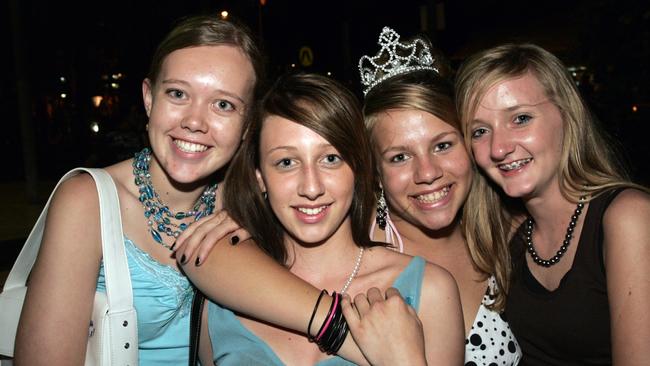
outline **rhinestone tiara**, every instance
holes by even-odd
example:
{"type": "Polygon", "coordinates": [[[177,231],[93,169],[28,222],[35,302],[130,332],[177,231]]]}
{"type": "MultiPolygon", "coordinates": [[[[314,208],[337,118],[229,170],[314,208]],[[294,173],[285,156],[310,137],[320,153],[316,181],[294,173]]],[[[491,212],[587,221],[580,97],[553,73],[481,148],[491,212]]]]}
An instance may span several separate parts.
{"type": "Polygon", "coordinates": [[[360,58],[358,66],[361,78],[361,82],[365,87],[363,91],[364,96],[375,86],[387,79],[394,76],[405,73],[418,70],[429,70],[438,72],[437,68],[433,66],[434,60],[428,45],[422,39],[416,38],[412,43],[399,43],[400,36],[396,31],[388,27],[384,27],[379,37],[378,43],[381,47],[378,53],[372,57],[365,55],[360,58]]]}

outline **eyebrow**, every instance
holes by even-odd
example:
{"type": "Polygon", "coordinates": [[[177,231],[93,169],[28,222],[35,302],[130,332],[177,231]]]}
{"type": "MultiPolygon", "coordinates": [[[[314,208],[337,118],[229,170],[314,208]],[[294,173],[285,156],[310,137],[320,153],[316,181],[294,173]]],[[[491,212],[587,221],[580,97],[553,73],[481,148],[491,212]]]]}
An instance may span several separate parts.
{"type": "MultiPolygon", "coordinates": [[[[282,146],[277,146],[272,148],[267,151],[267,153],[271,153],[275,151],[281,150],[298,151],[298,148],[294,146],[288,145],[280,145],[282,146]]],[[[331,147],[333,148],[333,145],[328,143],[323,143],[318,145],[319,148],[323,148],[323,149],[331,147]]]]}
{"type": "Polygon", "coordinates": [[[535,103],[517,104],[513,106],[505,108],[489,108],[485,106],[481,106],[484,108],[493,111],[506,111],[510,112],[521,108],[530,107],[537,107],[537,106],[551,102],[551,100],[547,98],[535,103]]]}
{"type": "MultiPolygon", "coordinates": [[[[217,89],[214,90],[225,95],[226,95],[239,100],[242,104],[246,104],[246,103],[243,98],[236,94],[222,89],[217,89]]],[[[166,79],[162,81],[162,84],[181,84],[190,87],[190,83],[187,82],[183,80],[175,79],[166,79]]]]}
{"type": "MultiPolygon", "coordinates": [[[[450,131],[442,132],[434,136],[430,141],[436,141],[444,138],[445,137],[449,135],[456,135],[459,137],[461,137],[459,132],[454,130],[455,131],[450,131]]],[[[388,152],[393,151],[399,151],[408,150],[408,146],[404,145],[399,145],[395,146],[391,146],[381,152],[382,155],[388,152]]]]}

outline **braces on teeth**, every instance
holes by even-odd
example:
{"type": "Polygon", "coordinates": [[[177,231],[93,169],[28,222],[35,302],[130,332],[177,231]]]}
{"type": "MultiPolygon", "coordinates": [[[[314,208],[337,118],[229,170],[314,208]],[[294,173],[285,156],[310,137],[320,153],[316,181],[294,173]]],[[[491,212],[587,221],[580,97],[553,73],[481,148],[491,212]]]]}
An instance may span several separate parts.
{"type": "Polygon", "coordinates": [[[512,170],[517,169],[531,161],[531,160],[532,159],[529,158],[525,159],[512,162],[508,164],[503,164],[498,167],[504,170],[512,170]]]}

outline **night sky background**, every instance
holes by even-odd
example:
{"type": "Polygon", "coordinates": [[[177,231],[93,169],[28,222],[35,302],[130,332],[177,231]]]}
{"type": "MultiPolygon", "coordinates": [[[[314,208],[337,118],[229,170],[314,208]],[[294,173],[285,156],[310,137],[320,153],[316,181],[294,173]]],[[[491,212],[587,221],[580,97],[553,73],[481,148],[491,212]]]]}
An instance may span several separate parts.
{"type": "Polygon", "coordinates": [[[269,57],[269,69],[272,76],[290,69],[292,63],[308,72],[330,73],[360,96],[357,63],[360,55],[377,52],[377,36],[384,25],[390,26],[406,37],[423,31],[423,22],[427,25],[425,32],[456,68],[469,54],[484,48],[511,41],[537,43],[559,56],[568,66],[586,66],[581,86],[587,101],[606,129],[619,140],[636,180],[650,184],[646,161],[650,154],[649,133],[650,99],[650,1],[579,0],[573,1],[413,1],[323,1],[267,0],[262,7],[259,0],[221,1],[187,1],[119,0],[100,2],[80,2],[33,0],[7,0],[0,5],[0,34],[4,35],[0,100],[5,132],[0,137],[0,153],[7,157],[1,180],[21,180],[28,176],[55,179],[74,166],[102,166],[130,157],[142,140],[145,122],[139,86],[146,73],[155,46],[179,17],[201,13],[212,13],[216,16],[223,10],[244,21],[258,34],[269,57]],[[299,48],[309,46],[314,56],[313,66],[301,67],[298,60],[299,48]],[[103,95],[105,103],[97,109],[90,101],[93,95],[103,95]],[[110,87],[111,75],[121,74],[118,89],[110,87]],[[90,122],[99,123],[99,133],[91,132],[90,122]]]}

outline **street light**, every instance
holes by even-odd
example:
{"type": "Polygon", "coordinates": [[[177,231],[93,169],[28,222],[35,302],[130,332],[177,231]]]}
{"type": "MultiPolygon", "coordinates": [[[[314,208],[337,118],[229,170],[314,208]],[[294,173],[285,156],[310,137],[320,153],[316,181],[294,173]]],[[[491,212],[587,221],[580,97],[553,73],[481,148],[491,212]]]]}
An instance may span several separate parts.
{"type": "Polygon", "coordinates": [[[92,101],[93,105],[97,108],[99,107],[102,101],[103,97],[104,96],[98,95],[92,97],[92,101]]]}
{"type": "Polygon", "coordinates": [[[229,14],[228,11],[224,10],[220,12],[220,15],[222,19],[227,19],[229,14]]]}

